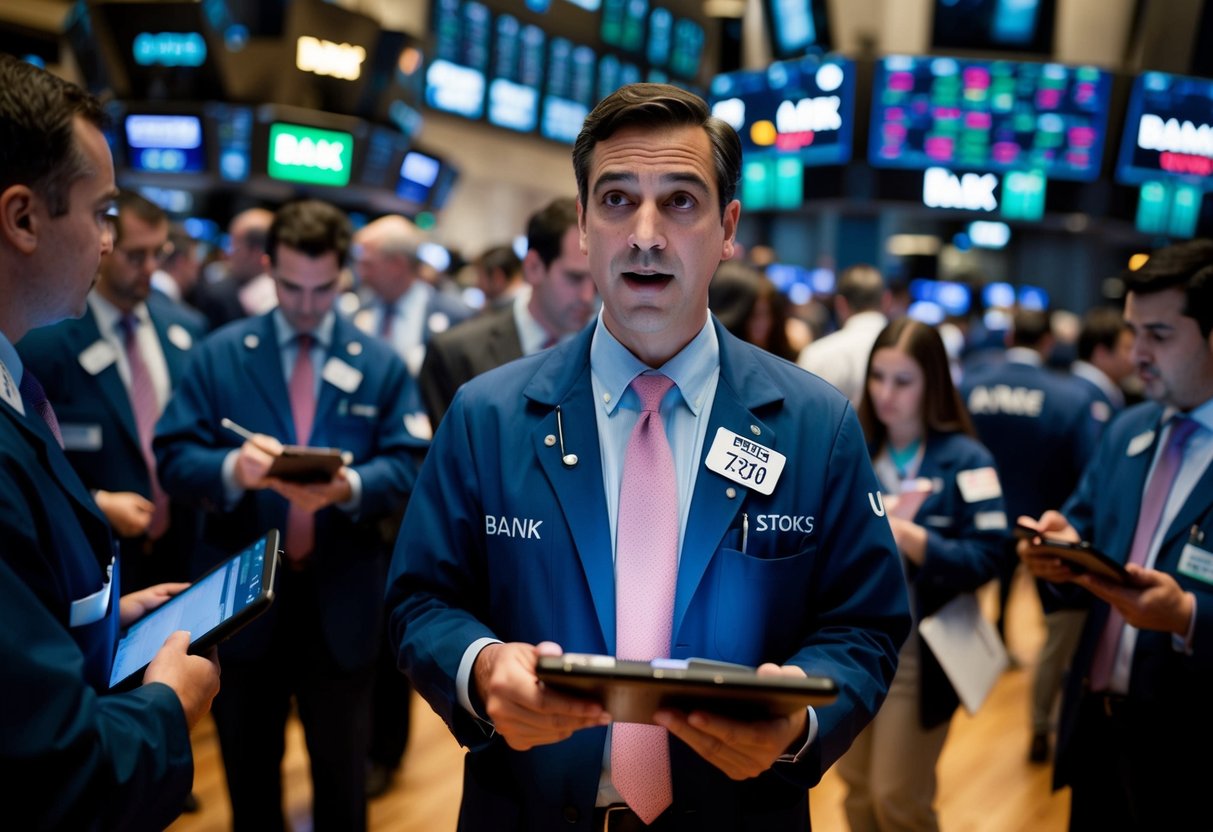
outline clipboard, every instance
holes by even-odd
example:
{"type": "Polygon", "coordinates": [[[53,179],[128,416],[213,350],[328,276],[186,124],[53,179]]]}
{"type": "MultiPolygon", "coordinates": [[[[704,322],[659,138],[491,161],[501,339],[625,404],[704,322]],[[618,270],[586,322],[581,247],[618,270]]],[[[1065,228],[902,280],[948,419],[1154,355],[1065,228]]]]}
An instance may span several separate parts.
{"type": "Polygon", "coordinates": [[[590,654],[567,653],[557,657],[540,657],[537,666],[538,679],[554,690],[597,701],[619,722],[653,724],[652,716],[658,709],[667,708],[686,712],[701,710],[743,721],[763,721],[786,715],[809,706],[827,705],[836,699],[838,691],[834,680],[821,676],[802,677],[758,676],[755,669],[748,666],[694,659],[682,660],[660,659],[650,662],[618,660],[613,657],[590,654]]]}

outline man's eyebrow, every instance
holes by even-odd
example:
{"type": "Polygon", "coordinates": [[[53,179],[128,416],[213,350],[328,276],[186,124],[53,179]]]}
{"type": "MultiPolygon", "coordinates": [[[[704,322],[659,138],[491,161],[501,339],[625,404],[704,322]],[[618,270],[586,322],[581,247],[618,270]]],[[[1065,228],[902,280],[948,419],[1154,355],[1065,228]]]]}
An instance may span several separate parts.
{"type": "MultiPolygon", "coordinates": [[[[635,172],[621,171],[606,171],[594,183],[593,191],[596,193],[605,187],[615,183],[634,184],[639,180],[635,172]]],[[[679,183],[691,185],[705,192],[710,192],[710,186],[700,175],[690,172],[672,172],[661,176],[661,183],[679,183]]]]}
{"type": "Polygon", "coordinates": [[[1146,322],[1138,325],[1126,320],[1126,324],[1132,332],[1136,332],[1139,330],[1149,331],[1153,333],[1169,332],[1174,330],[1174,325],[1162,322],[1146,322]]]}

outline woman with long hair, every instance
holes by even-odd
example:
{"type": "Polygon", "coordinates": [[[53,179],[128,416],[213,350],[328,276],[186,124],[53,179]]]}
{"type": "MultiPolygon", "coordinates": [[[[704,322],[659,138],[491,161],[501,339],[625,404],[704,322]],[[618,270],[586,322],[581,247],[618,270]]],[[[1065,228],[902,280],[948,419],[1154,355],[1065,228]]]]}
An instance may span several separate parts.
{"type": "Polygon", "coordinates": [[[970,419],[953,384],[943,340],[931,326],[907,317],[891,322],[878,337],[869,358],[859,416],[881,486],[886,513],[905,566],[916,627],[901,650],[899,666],[884,706],[839,763],[839,773],[848,786],[845,809],[852,832],[939,829],[933,805],[936,789],[935,769],[959,698],[933,653],[919,635],[916,624],[962,594],[972,592],[997,575],[1007,528],[1001,492],[992,456],[975,438],[970,419]]]}

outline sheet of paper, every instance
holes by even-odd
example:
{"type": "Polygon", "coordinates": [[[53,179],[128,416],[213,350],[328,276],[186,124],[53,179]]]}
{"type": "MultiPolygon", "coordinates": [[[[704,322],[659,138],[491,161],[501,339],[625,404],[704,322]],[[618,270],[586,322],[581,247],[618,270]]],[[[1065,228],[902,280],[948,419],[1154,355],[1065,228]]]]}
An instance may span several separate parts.
{"type": "Polygon", "coordinates": [[[1009,662],[1007,653],[995,628],[982,614],[975,593],[962,593],[932,615],[919,621],[919,633],[930,648],[956,690],[963,705],[971,715],[976,712],[1009,662]]]}

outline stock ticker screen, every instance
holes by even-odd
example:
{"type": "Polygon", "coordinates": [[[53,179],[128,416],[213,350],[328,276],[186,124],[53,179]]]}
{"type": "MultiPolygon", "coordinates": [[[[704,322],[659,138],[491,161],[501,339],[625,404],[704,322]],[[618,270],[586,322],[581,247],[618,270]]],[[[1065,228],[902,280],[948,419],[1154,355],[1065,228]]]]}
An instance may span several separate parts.
{"type": "Polygon", "coordinates": [[[918,169],[939,166],[952,169],[997,172],[1037,170],[1049,178],[1090,182],[1098,178],[1106,134],[1106,116],[1111,85],[1111,74],[1097,67],[943,57],[888,56],[878,61],[873,84],[869,160],[874,167],[918,169]]]}
{"type": "Polygon", "coordinates": [[[1150,72],[1137,76],[1131,91],[1116,173],[1118,182],[1132,185],[1160,179],[1178,179],[1207,191],[1213,188],[1213,80],[1150,72]]]}

